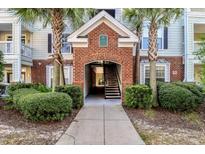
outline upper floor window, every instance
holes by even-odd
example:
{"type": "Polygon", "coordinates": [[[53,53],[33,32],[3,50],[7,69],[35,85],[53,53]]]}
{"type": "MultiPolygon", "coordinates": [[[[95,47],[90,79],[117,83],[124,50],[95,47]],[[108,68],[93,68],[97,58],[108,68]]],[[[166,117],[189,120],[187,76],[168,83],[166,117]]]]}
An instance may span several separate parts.
{"type": "Polygon", "coordinates": [[[70,55],[71,51],[71,44],[68,42],[67,41],[68,34],[63,34],[62,39],[62,47],[61,52],[64,53],[69,53],[70,55]]]}
{"type": "MultiPolygon", "coordinates": [[[[25,44],[26,42],[26,35],[22,35],[21,38],[21,43],[25,44]]],[[[12,41],[12,35],[7,35],[6,37],[6,41],[12,41]]]]}
{"type": "MultiPolygon", "coordinates": [[[[67,38],[69,34],[64,33],[62,36],[62,44],[61,53],[71,54],[71,43],[67,42],[67,38]]],[[[53,53],[54,52],[53,45],[53,37],[51,33],[49,33],[48,36],[48,53],[53,53]]]]}
{"type": "MultiPolygon", "coordinates": [[[[148,49],[149,47],[149,37],[148,32],[149,34],[149,29],[146,27],[145,26],[143,30],[142,41],[142,49],[148,49]]],[[[163,49],[163,28],[159,28],[161,29],[158,29],[157,40],[157,48],[159,49],[163,49]]]]}
{"type": "Polygon", "coordinates": [[[114,18],[115,18],[115,9],[99,9],[98,8],[97,13],[103,10],[105,11],[109,14],[114,18]]]}
{"type": "Polygon", "coordinates": [[[103,34],[102,33],[99,37],[99,46],[102,47],[107,47],[108,45],[108,36],[103,34]]]}

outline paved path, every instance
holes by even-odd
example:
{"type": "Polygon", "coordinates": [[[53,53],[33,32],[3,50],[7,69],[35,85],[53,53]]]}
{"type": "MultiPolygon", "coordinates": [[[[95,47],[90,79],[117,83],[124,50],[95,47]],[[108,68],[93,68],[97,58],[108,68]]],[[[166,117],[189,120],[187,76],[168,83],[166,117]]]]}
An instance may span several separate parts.
{"type": "Polygon", "coordinates": [[[68,145],[66,144],[91,145],[127,145],[144,144],[144,143],[136,131],[118,100],[107,100],[100,98],[91,97],[87,99],[84,106],[80,111],[65,133],[56,144],[61,144],[68,145]]]}

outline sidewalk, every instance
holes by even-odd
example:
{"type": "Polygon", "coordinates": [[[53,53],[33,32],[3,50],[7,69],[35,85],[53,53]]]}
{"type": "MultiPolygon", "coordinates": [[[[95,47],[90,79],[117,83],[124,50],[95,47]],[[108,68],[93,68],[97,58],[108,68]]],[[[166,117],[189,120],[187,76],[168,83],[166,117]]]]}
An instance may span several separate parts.
{"type": "Polygon", "coordinates": [[[136,131],[133,126],[121,105],[116,102],[108,102],[112,100],[109,100],[92,98],[88,98],[84,106],[80,111],[65,133],[56,144],[65,145],[71,145],[75,144],[80,145],[118,145],[131,145],[144,144],[144,143],[136,131]]]}

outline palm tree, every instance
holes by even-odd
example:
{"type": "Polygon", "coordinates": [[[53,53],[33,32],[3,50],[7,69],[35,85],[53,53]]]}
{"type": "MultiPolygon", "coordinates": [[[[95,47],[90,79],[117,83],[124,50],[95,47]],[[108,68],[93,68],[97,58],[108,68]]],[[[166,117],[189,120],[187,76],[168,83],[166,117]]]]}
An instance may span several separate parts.
{"type": "MultiPolygon", "coordinates": [[[[64,71],[64,66],[63,62],[64,62],[61,52],[62,42],[62,34],[64,30],[64,20],[68,18],[71,22],[74,29],[81,25],[83,22],[83,16],[85,12],[85,9],[77,9],[66,8],[68,9],[62,8],[50,8],[46,9],[46,8],[41,9],[37,8],[33,9],[21,8],[17,8],[19,9],[10,9],[15,12],[13,13],[18,16],[19,16],[20,20],[24,22],[31,22],[33,23],[37,21],[42,21],[44,24],[44,26],[47,26],[47,24],[50,24],[52,29],[53,37],[53,45],[54,53],[52,56],[54,68],[53,79],[53,91],[55,91],[55,87],[58,85],[63,85],[65,84],[64,71]]],[[[92,10],[90,8],[90,10],[88,12],[92,10]]]]}
{"type": "Polygon", "coordinates": [[[125,18],[125,20],[127,19],[129,23],[132,28],[133,31],[135,31],[136,35],[138,38],[139,39],[137,43],[136,44],[136,54],[134,54],[133,61],[134,64],[133,65],[133,82],[135,83],[139,83],[140,75],[139,77],[140,71],[140,44],[142,36],[143,29],[143,25],[145,17],[145,9],[141,8],[132,8],[130,9],[126,8],[125,10],[124,8],[123,14],[125,18]]]}
{"type": "Polygon", "coordinates": [[[146,8],[145,11],[146,18],[144,19],[147,20],[149,23],[149,45],[148,56],[150,64],[150,87],[152,88],[153,96],[153,104],[154,106],[158,106],[157,99],[157,89],[156,74],[156,70],[157,52],[157,36],[158,28],[161,26],[168,26],[172,20],[175,20],[179,18],[182,13],[182,9],[176,8],[178,9],[168,8],[146,8]]]}

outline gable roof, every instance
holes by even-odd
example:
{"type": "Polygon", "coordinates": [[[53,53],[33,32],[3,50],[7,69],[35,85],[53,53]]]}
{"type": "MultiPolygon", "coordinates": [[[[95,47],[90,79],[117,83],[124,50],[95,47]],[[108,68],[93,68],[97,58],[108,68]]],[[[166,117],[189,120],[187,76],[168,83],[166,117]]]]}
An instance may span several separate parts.
{"type": "Polygon", "coordinates": [[[67,38],[68,42],[87,42],[87,40],[85,37],[88,33],[94,29],[99,25],[102,23],[104,23],[106,24],[120,35],[122,38],[117,41],[121,40],[119,41],[124,42],[133,42],[133,43],[138,41],[138,39],[136,35],[126,27],[110,15],[105,11],[103,10],[94,17],[91,19],[77,30],[74,32],[67,38]]]}

